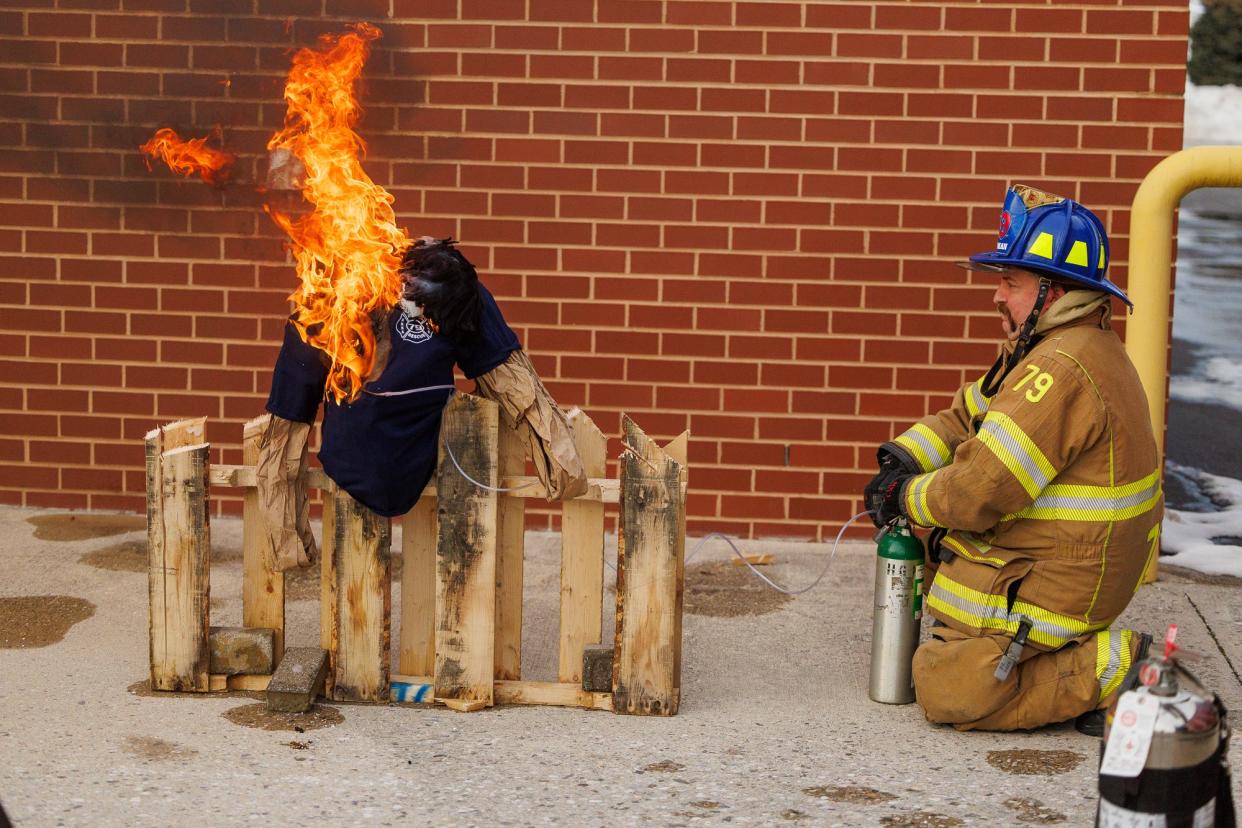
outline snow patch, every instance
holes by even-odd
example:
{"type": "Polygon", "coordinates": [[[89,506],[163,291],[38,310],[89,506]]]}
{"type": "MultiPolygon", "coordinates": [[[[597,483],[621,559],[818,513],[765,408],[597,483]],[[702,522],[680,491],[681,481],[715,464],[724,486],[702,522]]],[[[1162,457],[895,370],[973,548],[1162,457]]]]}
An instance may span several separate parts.
{"type": "Polygon", "coordinates": [[[1196,373],[1192,375],[1176,375],[1171,378],[1170,387],[1170,396],[1182,401],[1223,405],[1242,410],[1242,365],[1227,357],[1212,357],[1196,368],[1196,373]]]}
{"type": "Polygon", "coordinates": [[[1242,143],[1242,132],[1237,127],[1242,121],[1242,88],[1233,85],[1213,86],[1197,86],[1186,80],[1183,142],[1185,147],[1204,145],[1233,145],[1242,143]]]}
{"type": "Polygon", "coordinates": [[[1207,574],[1242,577],[1242,546],[1216,544],[1210,539],[1222,537],[1242,537],[1242,481],[1206,473],[1200,470],[1169,464],[1180,473],[1196,481],[1207,495],[1222,506],[1221,511],[1200,513],[1166,509],[1162,530],[1161,543],[1162,551],[1175,553],[1161,558],[1168,563],[1207,574]]]}

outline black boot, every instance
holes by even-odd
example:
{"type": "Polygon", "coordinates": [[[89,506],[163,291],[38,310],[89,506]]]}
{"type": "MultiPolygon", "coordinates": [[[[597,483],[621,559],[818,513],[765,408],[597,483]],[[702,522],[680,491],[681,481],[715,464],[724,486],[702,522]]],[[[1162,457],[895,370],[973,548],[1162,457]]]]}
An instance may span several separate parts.
{"type": "MultiPolygon", "coordinates": [[[[1138,645],[1130,666],[1120,685],[1115,692],[1115,697],[1137,686],[1139,668],[1141,664],[1147,657],[1152,638],[1149,634],[1140,633],[1138,645]]],[[[1089,711],[1077,717],[1075,721],[1075,728],[1082,734],[1098,738],[1103,737],[1106,721],[1107,709],[1102,708],[1089,711]]]]}

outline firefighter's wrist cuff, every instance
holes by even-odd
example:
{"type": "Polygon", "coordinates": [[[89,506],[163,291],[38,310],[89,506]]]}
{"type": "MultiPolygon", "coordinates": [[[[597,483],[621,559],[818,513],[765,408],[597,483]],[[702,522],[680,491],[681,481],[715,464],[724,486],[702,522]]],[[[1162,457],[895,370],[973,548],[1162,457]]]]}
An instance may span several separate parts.
{"type": "Polygon", "coordinates": [[[911,484],[914,480],[916,476],[912,475],[902,482],[899,492],[896,505],[896,510],[900,515],[908,520],[912,520],[906,509],[906,498],[907,492],[911,484]]]}
{"type": "Polygon", "coordinates": [[[903,470],[913,474],[917,474],[923,471],[916,458],[906,449],[896,442],[890,441],[881,445],[877,451],[877,458],[882,468],[886,458],[892,458],[903,470]]]}

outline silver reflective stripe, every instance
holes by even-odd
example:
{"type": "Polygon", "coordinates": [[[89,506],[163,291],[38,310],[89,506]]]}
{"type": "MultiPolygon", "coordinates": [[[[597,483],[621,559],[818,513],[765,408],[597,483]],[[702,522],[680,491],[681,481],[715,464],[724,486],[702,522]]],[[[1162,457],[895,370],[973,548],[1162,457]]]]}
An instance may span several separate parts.
{"type": "Polygon", "coordinates": [[[932,583],[931,595],[940,601],[959,610],[976,621],[982,629],[993,629],[996,625],[985,622],[1007,617],[1007,613],[1004,609],[997,607],[989,607],[968,598],[954,594],[940,586],[937,580],[932,583]]]}
{"type": "MultiPolygon", "coordinates": [[[[1026,472],[1035,488],[1035,494],[1041,491],[1050,483],[1050,478],[1040,469],[1039,465],[1026,449],[998,422],[985,418],[979,431],[988,433],[997,443],[1004,447],[1009,455],[1026,472]]],[[[1008,468],[1010,464],[1004,458],[1000,458],[1008,468]]],[[[1011,472],[1015,470],[1010,468],[1011,472]]]]}
{"type": "MultiPolygon", "coordinates": [[[[1048,616],[1058,614],[1021,600],[1016,601],[1010,610],[1002,606],[989,605],[958,593],[963,592],[987,595],[946,579],[947,583],[953,584],[952,590],[944,584],[939,576],[933,582],[929,597],[932,604],[941,603],[958,611],[964,618],[957,619],[968,621],[982,630],[998,630],[1014,633],[1023,619],[1031,623],[1031,634],[1028,640],[1048,646],[1059,647],[1090,630],[1090,626],[1085,624],[1070,626],[1051,620],[1048,616]]],[[[999,602],[1005,601],[1002,595],[992,595],[999,602]]]]}
{"type": "Polygon", "coordinates": [[[989,398],[984,397],[980,389],[979,380],[968,385],[967,394],[967,403],[968,411],[974,416],[986,411],[989,405],[989,398]]]}
{"type": "Polygon", "coordinates": [[[1038,613],[1046,614],[1048,611],[1019,600],[1014,604],[1014,611],[1010,616],[1010,622],[1016,629],[1017,621],[1020,617],[1025,617],[1032,622],[1032,631],[1040,633],[1044,638],[1035,638],[1042,643],[1063,644],[1074,639],[1088,631],[1089,627],[1085,624],[1080,628],[1070,627],[1039,616],[1038,613]]]}
{"type": "Polygon", "coordinates": [[[1160,486],[1159,480],[1155,480],[1148,488],[1122,497],[1098,496],[1077,496],[1053,494],[1043,494],[1033,502],[1032,506],[1039,508],[1049,508],[1091,510],[1108,510],[1119,511],[1132,507],[1141,505],[1155,496],[1160,486]]]}
{"type": "Polygon", "coordinates": [[[917,443],[926,453],[928,457],[932,459],[938,464],[932,468],[937,468],[945,463],[948,459],[944,445],[937,446],[930,441],[925,434],[916,429],[911,429],[901,435],[917,443]]]}
{"type": "Polygon", "coordinates": [[[1116,675],[1121,663],[1122,644],[1124,643],[1124,636],[1119,632],[1106,631],[1098,634],[1097,641],[1097,647],[1103,637],[1108,639],[1108,659],[1107,664],[1098,681],[1101,691],[1106,688],[1116,675]]]}

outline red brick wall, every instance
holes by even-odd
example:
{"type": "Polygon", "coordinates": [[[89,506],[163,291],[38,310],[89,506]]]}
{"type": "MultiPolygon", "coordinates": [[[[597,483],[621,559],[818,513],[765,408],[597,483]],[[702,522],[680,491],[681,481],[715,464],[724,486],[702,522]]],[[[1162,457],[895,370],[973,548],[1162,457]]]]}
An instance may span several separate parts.
{"type": "Polygon", "coordinates": [[[582,406],[615,438],[622,409],[661,438],[691,429],[691,533],[718,528],[746,535],[824,537],[855,510],[876,446],[990,364],[998,331],[987,279],[971,278],[948,262],[990,245],[1003,189],[1015,180],[1079,198],[1102,214],[1113,232],[1114,277],[1125,282],[1127,208],[1144,173],[1180,145],[1187,14],[1185,2],[722,2],[686,0],[3,0],[0,4],[0,503],[139,510],[143,491],[141,436],[160,421],[208,414],[215,461],[239,463],[240,424],[261,410],[294,275],[253,185],[265,171],[264,143],[284,115],[279,93],[292,49],[363,18],[385,31],[364,74],[366,169],[394,193],[402,222],[412,232],[462,238],[561,404],[582,406]],[[222,191],[146,169],[136,147],[161,125],[202,136],[219,123],[243,180],[222,191]]]}

